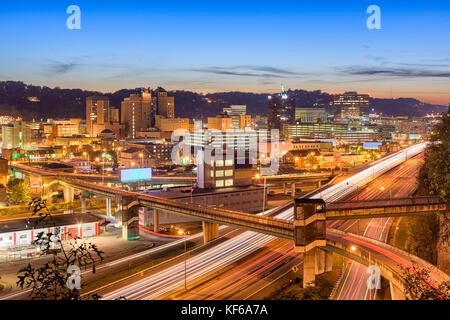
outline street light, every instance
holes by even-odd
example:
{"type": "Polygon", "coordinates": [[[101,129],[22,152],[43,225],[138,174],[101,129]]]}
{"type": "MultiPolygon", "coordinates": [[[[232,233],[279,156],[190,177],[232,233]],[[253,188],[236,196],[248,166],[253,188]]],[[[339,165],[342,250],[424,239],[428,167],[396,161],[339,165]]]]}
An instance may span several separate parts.
{"type": "MultiPolygon", "coordinates": [[[[392,196],[392,190],[393,189],[389,188],[389,197],[391,200],[392,196]]],[[[385,190],[384,186],[381,186],[380,189],[382,192],[385,190]]]]}
{"type": "Polygon", "coordinates": [[[143,165],[143,155],[144,157],[143,153],[139,153],[139,157],[141,158],[141,168],[145,167],[143,165]]]}

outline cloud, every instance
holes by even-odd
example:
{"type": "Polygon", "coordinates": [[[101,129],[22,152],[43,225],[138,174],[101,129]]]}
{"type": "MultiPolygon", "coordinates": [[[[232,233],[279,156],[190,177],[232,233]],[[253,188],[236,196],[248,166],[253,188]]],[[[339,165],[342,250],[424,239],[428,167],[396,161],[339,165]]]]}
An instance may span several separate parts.
{"type": "Polygon", "coordinates": [[[80,66],[80,64],[74,63],[64,63],[54,62],[46,66],[47,70],[47,73],[52,74],[50,75],[65,74],[71,71],[80,66]]]}
{"type": "Polygon", "coordinates": [[[419,69],[403,68],[384,68],[370,67],[354,66],[352,67],[344,68],[340,69],[340,73],[361,76],[373,76],[373,75],[389,77],[412,78],[428,78],[432,77],[439,78],[450,78],[450,71],[440,71],[419,69]]]}
{"type": "Polygon", "coordinates": [[[269,66],[247,65],[239,65],[241,66],[225,67],[219,67],[215,66],[211,67],[186,69],[186,71],[200,72],[205,73],[209,73],[221,75],[241,76],[246,77],[262,77],[267,79],[272,78],[283,78],[302,75],[302,74],[287,70],[279,68],[269,66]]]}

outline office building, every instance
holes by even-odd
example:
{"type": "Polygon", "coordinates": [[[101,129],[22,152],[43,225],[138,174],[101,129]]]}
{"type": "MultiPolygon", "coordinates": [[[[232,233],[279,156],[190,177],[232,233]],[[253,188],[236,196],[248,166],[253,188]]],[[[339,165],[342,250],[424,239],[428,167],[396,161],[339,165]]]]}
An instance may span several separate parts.
{"type": "Polygon", "coordinates": [[[285,137],[290,139],[301,138],[307,138],[311,137],[311,134],[315,132],[324,132],[330,135],[337,132],[348,132],[348,125],[340,123],[297,123],[295,124],[288,124],[283,126],[283,133],[285,137]]]}
{"type": "MultiPolygon", "coordinates": [[[[188,130],[193,129],[193,124],[190,124],[190,119],[188,118],[160,118],[156,126],[158,128],[162,131],[171,132],[176,131],[174,130],[181,129],[188,130]]],[[[157,115],[157,119],[159,118],[157,115]]]]}
{"type": "Polygon", "coordinates": [[[174,118],[175,116],[174,105],[174,97],[169,97],[167,92],[164,88],[158,87],[154,92],[153,102],[155,106],[153,110],[156,110],[156,114],[154,116],[157,114],[162,116],[166,118],[174,118]]]}
{"type": "Polygon", "coordinates": [[[110,121],[110,105],[108,97],[92,96],[86,98],[86,122],[87,132],[89,136],[94,136],[94,125],[104,125],[105,123],[110,121]]]}
{"type": "Polygon", "coordinates": [[[223,112],[224,114],[228,114],[229,116],[233,116],[246,115],[246,105],[230,105],[232,106],[223,108],[223,112]]]}
{"type": "Polygon", "coordinates": [[[225,130],[229,130],[233,129],[233,119],[227,115],[223,114],[221,114],[214,117],[208,117],[208,123],[207,121],[208,129],[211,130],[221,130],[219,131],[225,130]]]}
{"type": "Polygon", "coordinates": [[[2,149],[10,149],[17,148],[26,150],[30,148],[31,140],[31,126],[27,123],[23,121],[15,121],[13,124],[2,126],[2,144],[3,142],[2,149]]]}
{"type": "Polygon", "coordinates": [[[370,105],[369,94],[359,94],[356,92],[346,92],[343,94],[333,94],[333,104],[332,104],[334,112],[334,122],[347,122],[352,120],[369,121],[370,105]]]}
{"type": "Polygon", "coordinates": [[[281,93],[275,94],[268,97],[268,130],[277,129],[281,131],[284,124],[289,124],[294,122],[295,114],[295,97],[289,97],[283,88],[281,93]]]}
{"type": "Polygon", "coordinates": [[[127,137],[132,138],[136,138],[138,131],[144,131],[150,127],[152,122],[153,117],[152,100],[151,94],[148,90],[144,90],[139,94],[132,94],[121,103],[121,122],[125,124],[126,132],[127,137]]]}
{"type": "Polygon", "coordinates": [[[295,120],[304,123],[326,122],[327,122],[327,115],[325,109],[326,108],[295,108],[295,120]]]}

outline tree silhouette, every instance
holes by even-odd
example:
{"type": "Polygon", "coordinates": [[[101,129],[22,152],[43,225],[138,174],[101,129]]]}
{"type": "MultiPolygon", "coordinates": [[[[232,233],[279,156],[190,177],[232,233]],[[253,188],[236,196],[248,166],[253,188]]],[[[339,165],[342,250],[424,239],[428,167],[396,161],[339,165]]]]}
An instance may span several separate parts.
{"type": "MultiPolygon", "coordinates": [[[[52,259],[39,267],[32,266],[31,263],[19,270],[18,277],[17,286],[23,289],[31,289],[31,299],[75,300],[81,299],[79,288],[70,285],[73,280],[73,275],[67,272],[70,266],[75,266],[86,269],[92,265],[92,272],[95,273],[95,264],[103,261],[102,251],[94,244],[87,242],[81,242],[81,239],[77,237],[63,244],[61,237],[61,228],[54,227],[54,232],[41,232],[37,234],[37,239],[32,243],[40,246],[41,250],[44,255],[51,255],[52,259]]],[[[51,214],[47,209],[45,201],[40,199],[35,199],[29,203],[33,210],[33,215],[37,215],[38,217],[35,227],[44,228],[48,228],[54,226],[51,214]]],[[[95,299],[101,298],[97,294],[86,298],[95,299]]]]}

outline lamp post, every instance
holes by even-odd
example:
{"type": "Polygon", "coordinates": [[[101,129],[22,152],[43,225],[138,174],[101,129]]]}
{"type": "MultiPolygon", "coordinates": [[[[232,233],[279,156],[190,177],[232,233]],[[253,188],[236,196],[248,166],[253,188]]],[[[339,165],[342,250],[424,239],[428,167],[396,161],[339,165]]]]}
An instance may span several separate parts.
{"type": "Polygon", "coordinates": [[[104,169],[105,159],[106,153],[102,153],[102,184],[104,184],[104,169]]]}
{"type": "Polygon", "coordinates": [[[143,158],[144,154],[142,152],[138,154],[140,155],[139,156],[141,159],[141,168],[143,168],[144,167],[143,162],[143,158]]]}

